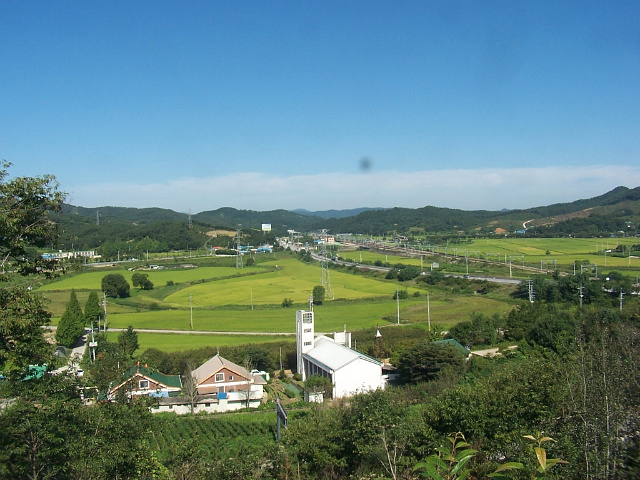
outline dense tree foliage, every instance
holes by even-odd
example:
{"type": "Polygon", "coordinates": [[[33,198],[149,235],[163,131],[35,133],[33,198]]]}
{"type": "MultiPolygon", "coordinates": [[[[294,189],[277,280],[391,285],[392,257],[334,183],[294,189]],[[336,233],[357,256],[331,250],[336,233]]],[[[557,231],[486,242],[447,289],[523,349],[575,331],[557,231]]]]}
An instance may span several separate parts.
{"type": "Polygon", "coordinates": [[[121,298],[127,298],[130,294],[130,286],[129,284],[122,274],[108,274],[103,277],[101,284],[102,291],[108,296],[114,298],[120,297],[121,298]]]}
{"type": "Polygon", "coordinates": [[[29,364],[38,364],[43,362],[48,354],[40,326],[46,323],[50,316],[46,311],[43,300],[23,283],[16,283],[12,271],[23,275],[35,274],[54,275],[58,266],[54,262],[46,261],[32,250],[33,246],[41,247],[53,244],[57,237],[57,228],[49,216],[60,209],[64,195],[58,191],[58,186],[53,176],[48,175],[40,177],[23,177],[7,180],[10,163],[2,161],[0,165],[0,287],[0,362],[0,368],[5,371],[19,370],[29,364]]]}
{"type": "Polygon", "coordinates": [[[126,330],[122,331],[118,336],[118,344],[123,352],[131,358],[135,352],[139,347],[138,336],[137,332],[136,332],[131,325],[126,330]]]}
{"type": "Polygon", "coordinates": [[[51,315],[46,311],[44,303],[40,296],[23,286],[3,286],[0,290],[0,370],[6,372],[19,370],[30,364],[42,364],[47,360],[48,350],[41,326],[47,324],[51,315]]]}
{"type": "Polygon", "coordinates": [[[141,273],[136,271],[132,276],[132,283],[134,287],[138,287],[143,290],[152,290],[154,286],[153,282],[148,279],[148,274],[141,273]]]}
{"type": "Polygon", "coordinates": [[[74,289],[70,294],[70,298],[62,315],[56,331],[56,339],[59,344],[68,347],[72,347],[77,340],[84,334],[85,318],[79,303],[74,289]]]}
{"type": "Polygon", "coordinates": [[[312,292],[313,303],[316,305],[322,305],[324,301],[325,297],[326,291],[325,287],[321,285],[315,285],[312,292]]]}
{"type": "Polygon", "coordinates": [[[403,383],[421,383],[436,380],[441,373],[445,370],[449,375],[453,372],[463,373],[464,367],[464,354],[459,350],[452,346],[444,344],[431,342],[425,342],[417,345],[411,349],[404,352],[397,362],[397,366],[398,372],[403,383]]]}
{"type": "Polygon", "coordinates": [[[89,327],[92,323],[96,327],[99,321],[104,321],[104,309],[100,306],[98,295],[95,291],[91,291],[86,301],[84,309],[85,325],[89,327]]]}

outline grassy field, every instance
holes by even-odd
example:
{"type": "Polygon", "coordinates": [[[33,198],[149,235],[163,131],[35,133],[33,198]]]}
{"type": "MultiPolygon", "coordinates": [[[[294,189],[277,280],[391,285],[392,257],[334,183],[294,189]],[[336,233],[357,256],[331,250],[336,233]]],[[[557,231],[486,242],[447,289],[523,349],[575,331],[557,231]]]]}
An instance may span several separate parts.
{"type": "MultiPolygon", "coordinates": [[[[157,287],[165,286],[168,281],[178,284],[205,281],[239,275],[238,270],[232,267],[213,267],[181,268],[173,267],[156,270],[141,270],[137,272],[147,274],[150,281],[157,287]]],[[[100,291],[102,278],[109,273],[118,273],[123,275],[128,282],[132,283],[131,277],[136,271],[124,270],[110,271],[96,270],[89,270],[83,273],[67,275],[57,280],[42,286],[39,290],[43,291],[76,289],[77,290],[93,290],[100,291]]],[[[249,272],[243,269],[241,273],[245,275],[252,273],[263,273],[269,271],[258,267],[252,267],[253,271],[249,272]]]]}
{"type": "MultiPolygon", "coordinates": [[[[442,245],[432,248],[436,252],[457,258],[453,263],[439,256],[440,266],[444,271],[462,271],[460,266],[465,264],[465,254],[470,260],[470,271],[508,275],[510,272],[508,263],[512,264],[512,275],[518,277],[528,277],[531,273],[517,270],[519,266],[527,266],[545,271],[555,269],[557,265],[561,270],[571,273],[575,261],[579,270],[579,263],[598,265],[599,271],[619,270],[630,276],[640,275],[640,257],[613,252],[618,245],[629,246],[640,243],[640,239],[631,237],[619,238],[514,238],[497,237],[474,240],[460,245],[442,245]],[[478,261],[488,260],[493,264],[481,267],[478,261]],[[502,267],[495,266],[495,262],[501,263],[502,267]]],[[[422,266],[427,272],[433,259],[432,255],[425,255],[422,260],[416,256],[393,255],[367,251],[342,251],[338,254],[343,258],[357,262],[372,263],[379,261],[393,265],[399,263],[407,265],[422,266]]]]}
{"type": "MultiPolygon", "coordinates": [[[[144,271],[155,285],[154,290],[144,291],[133,288],[128,299],[107,299],[108,323],[111,328],[158,329],[168,333],[139,333],[141,351],[152,346],[169,352],[207,346],[220,346],[269,342],[291,337],[264,335],[251,335],[252,332],[269,333],[293,333],[295,329],[295,309],[307,308],[307,301],[314,287],[320,283],[321,270],[317,263],[305,264],[285,252],[275,257],[263,258],[258,265],[246,267],[239,272],[233,267],[170,268],[144,271]],[[175,334],[171,330],[190,330],[192,318],[194,330],[212,332],[245,332],[249,335],[175,334]],[[290,308],[281,308],[283,298],[291,298],[295,304],[290,308]]],[[[475,312],[491,315],[507,313],[516,303],[508,296],[513,287],[501,287],[487,295],[475,294],[470,283],[463,291],[454,292],[451,287],[433,287],[422,284],[403,284],[373,276],[360,275],[341,269],[331,269],[332,298],[328,295],[323,305],[315,305],[317,332],[331,333],[345,328],[353,330],[395,325],[398,321],[397,302],[392,298],[397,287],[408,292],[408,298],[400,301],[400,324],[426,324],[429,315],[432,324],[447,328],[470,317],[475,312]],[[427,293],[429,297],[429,314],[427,310],[427,293]]],[[[126,270],[90,270],[84,273],[69,275],[43,286],[39,289],[49,301],[54,323],[64,311],[71,289],[75,289],[78,299],[83,307],[90,291],[100,292],[101,279],[108,273],[122,273],[130,282],[133,272],[126,270]]],[[[389,258],[389,263],[410,262],[419,265],[421,259],[389,258]]],[[[362,252],[364,259],[377,259],[372,252],[362,252]]]]}
{"type": "MultiPolygon", "coordinates": [[[[259,305],[279,305],[285,297],[290,298],[296,303],[305,303],[314,287],[320,283],[320,268],[316,265],[310,266],[292,258],[277,260],[278,269],[250,279],[243,277],[232,278],[214,282],[193,285],[168,296],[164,300],[165,304],[180,307],[189,306],[190,295],[195,305],[221,306],[226,305],[259,305]]],[[[395,288],[386,282],[333,270],[330,274],[333,298],[351,300],[382,296],[393,295],[395,288]]],[[[265,263],[276,266],[276,262],[265,263]]],[[[409,294],[413,293],[414,289],[409,289],[409,294]]]]}
{"type": "MultiPolygon", "coordinates": [[[[271,342],[280,341],[294,342],[296,337],[290,336],[262,336],[240,335],[193,335],[162,333],[152,333],[138,332],[139,352],[143,352],[149,348],[155,348],[167,352],[182,351],[186,349],[195,349],[205,347],[219,347],[271,342]]],[[[107,335],[108,340],[116,343],[119,332],[109,332],[107,335]]]]}

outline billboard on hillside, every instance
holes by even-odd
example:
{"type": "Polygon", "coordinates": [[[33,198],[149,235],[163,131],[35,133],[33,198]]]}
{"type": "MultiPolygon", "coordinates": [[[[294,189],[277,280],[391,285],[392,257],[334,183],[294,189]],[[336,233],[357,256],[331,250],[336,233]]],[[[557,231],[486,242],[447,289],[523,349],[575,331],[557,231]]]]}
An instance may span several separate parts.
{"type": "Polygon", "coordinates": [[[271,224],[269,223],[263,223],[262,226],[262,231],[266,232],[270,232],[271,230],[271,224]]]}

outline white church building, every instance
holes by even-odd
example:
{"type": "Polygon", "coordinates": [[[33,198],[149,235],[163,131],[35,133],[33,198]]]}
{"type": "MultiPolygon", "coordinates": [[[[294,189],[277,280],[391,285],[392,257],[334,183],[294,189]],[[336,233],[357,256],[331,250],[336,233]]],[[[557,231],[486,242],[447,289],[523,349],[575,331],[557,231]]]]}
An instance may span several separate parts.
{"type": "Polygon", "coordinates": [[[333,398],[347,397],[357,393],[369,391],[385,387],[386,382],[383,376],[382,362],[357,351],[351,348],[351,334],[345,331],[334,333],[333,339],[324,335],[315,336],[313,311],[297,310],[296,318],[297,372],[302,375],[303,381],[313,375],[329,377],[333,385],[333,398]]]}

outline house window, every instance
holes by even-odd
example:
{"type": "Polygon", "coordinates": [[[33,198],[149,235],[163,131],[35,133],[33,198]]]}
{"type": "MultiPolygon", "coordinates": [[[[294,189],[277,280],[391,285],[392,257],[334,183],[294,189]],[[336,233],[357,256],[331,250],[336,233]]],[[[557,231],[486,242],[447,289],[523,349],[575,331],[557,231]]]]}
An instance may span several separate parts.
{"type": "Polygon", "coordinates": [[[231,375],[229,375],[228,379],[229,381],[233,381],[233,376],[231,375]]]}
{"type": "Polygon", "coordinates": [[[304,346],[308,346],[312,345],[312,342],[310,341],[306,341],[308,342],[304,342],[304,346]]]}
{"type": "Polygon", "coordinates": [[[313,330],[310,328],[306,328],[305,330],[304,328],[304,333],[309,333],[313,330]]]}
{"type": "Polygon", "coordinates": [[[141,390],[145,390],[149,389],[149,381],[147,380],[139,380],[139,389],[141,390]]]}
{"type": "Polygon", "coordinates": [[[224,373],[216,373],[215,376],[215,382],[224,382],[224,373]]]}

